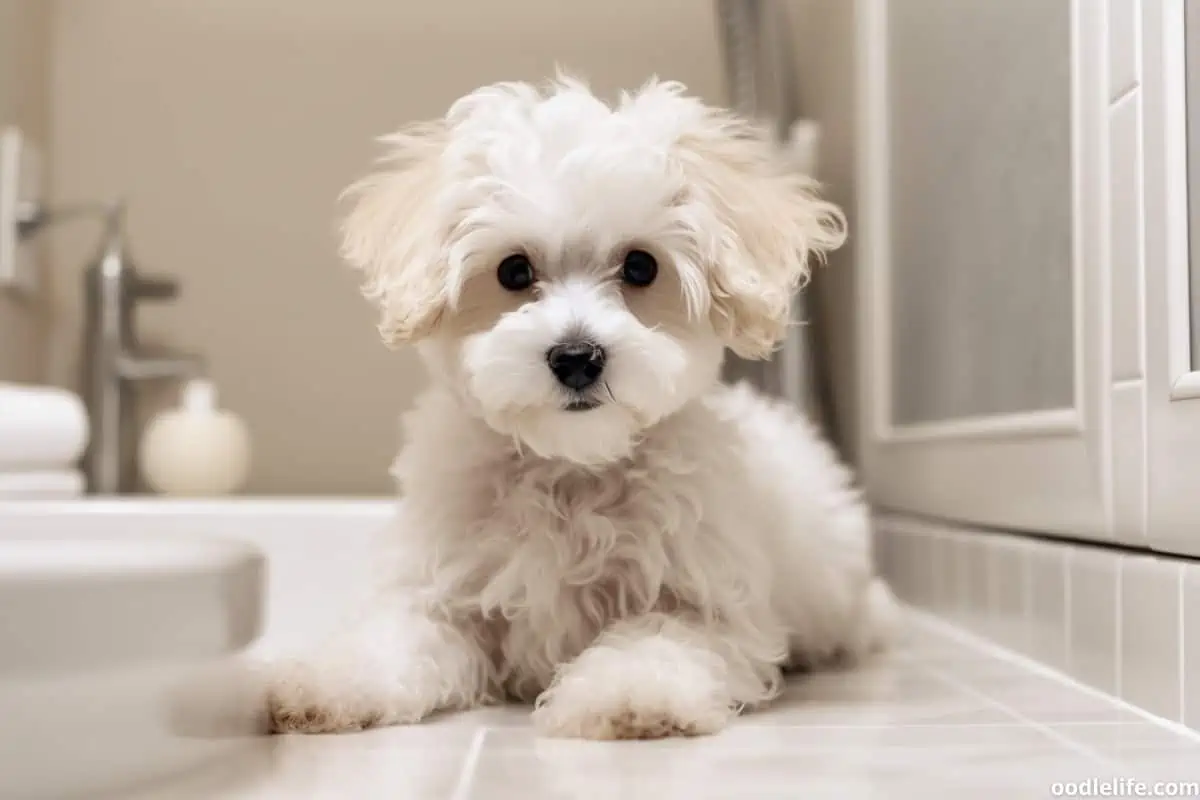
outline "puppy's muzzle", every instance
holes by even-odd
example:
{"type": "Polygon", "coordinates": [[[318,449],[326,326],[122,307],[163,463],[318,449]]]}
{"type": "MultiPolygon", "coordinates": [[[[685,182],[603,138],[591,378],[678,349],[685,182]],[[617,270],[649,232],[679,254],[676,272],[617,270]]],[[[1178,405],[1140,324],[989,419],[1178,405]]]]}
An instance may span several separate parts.
{"type": "Polygon", "coordinates": [[[606,359],[606,354],[603,348],[593,342],[581,341],[570,341],[555,345],[548,350],[546,356],[547,364],[559,383],[571,390],[578,392],[586,389],[598,381],[603,372],[606,359]]]}

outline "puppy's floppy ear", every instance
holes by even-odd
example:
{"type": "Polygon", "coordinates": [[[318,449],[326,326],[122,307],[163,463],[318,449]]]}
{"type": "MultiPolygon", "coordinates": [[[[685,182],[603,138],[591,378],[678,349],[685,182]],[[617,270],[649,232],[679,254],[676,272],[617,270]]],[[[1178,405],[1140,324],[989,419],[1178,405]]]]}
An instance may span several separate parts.
{"type": "Polygon", "coordinates": [[[788,168],[767,130],[724,111],[709,109],[680,134],[676,148],[689,181],[718,221],[711,242],[711,262],[707,267],[713,324],[731,349],[742,357],[756,359],[767,358],[787,333],[793,294],[809,277],[809,257],[823,259],[826,252],[840,246],[845,241],[845,217],[838,207],[817,197],[813,180],[788,168]]]}
{"type": "Polygon", "coordinates": [[[449,303],[448,269],[443,248],[445,239],[435,207],[440,177],[440,158],[448,135],[442,122],[419,123],[382,139],[389,149],[377,172],[351,185],[342,196],[353,204],[341,227],[342,238],[341,255],[350,265],[364,273],[363,294],[380,305],[382,314],[379,330],[385,342],[393,346],[425,336],[437,326],[449,303]]]}

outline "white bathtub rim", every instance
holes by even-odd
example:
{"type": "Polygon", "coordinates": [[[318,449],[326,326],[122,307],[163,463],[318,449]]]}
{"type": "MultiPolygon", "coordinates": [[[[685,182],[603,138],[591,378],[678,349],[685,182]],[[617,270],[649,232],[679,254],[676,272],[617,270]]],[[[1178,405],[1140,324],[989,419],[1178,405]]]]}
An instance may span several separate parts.
{"type": "Polygon", "coordinates": [[[194,499],[161,498],[152,496],[122,496],[63,501],[47,500],[0,500],[0,520],[7,516],[82,515],[166,517],[190,516],[203,517],[264,517],[315,514],[324,518],[339,517],[385,520],[395,512],[398,501],[396,497],[360,498],[330,497],[306,497],[302,498],[258,496],[194,499]]]}
{"type": "Polygon", "coordinates": [[[261,563],[264,557],[256,548],[228,537],[212,536],[155,536],[143,533],[107,534],[98,539],[65,533],[45,535],[19,533],[0,537],[0,580],[9,583],[43,583],[49,580],[112,581],[148,575],[160,580],[189,575],[222,573],[242,569],[247,562],[261,563]]]}

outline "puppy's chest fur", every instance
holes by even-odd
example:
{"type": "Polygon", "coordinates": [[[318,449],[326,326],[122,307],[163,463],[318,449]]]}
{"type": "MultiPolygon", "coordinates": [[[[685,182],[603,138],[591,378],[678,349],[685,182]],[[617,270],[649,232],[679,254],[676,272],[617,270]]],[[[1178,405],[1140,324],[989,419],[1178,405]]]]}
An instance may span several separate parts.
{"type": "Polygon", "coordinates": [[[693,560],[686,553],[699,531],[702,488],[688,465],[650,457],[595,473],[552,462],[514,459],[509,469],[492,474],[493,514],[479,521],[470,541],[478,548],[471,589],[488,632],[501,678],[512,693],[525,698],[547,686],[557,665],[572,659],[613,621],[654,610],[670,610],[703,602],[693,589],[701,578],[688,572],[693,560]],[[667,471],[675,474],[671,481],[661,479],[667,471]]]}

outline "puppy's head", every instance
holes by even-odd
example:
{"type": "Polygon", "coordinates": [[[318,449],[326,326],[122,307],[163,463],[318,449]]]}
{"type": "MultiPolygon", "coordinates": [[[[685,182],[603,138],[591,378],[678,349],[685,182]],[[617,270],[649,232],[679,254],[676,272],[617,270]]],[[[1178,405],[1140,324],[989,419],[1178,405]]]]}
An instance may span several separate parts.
{"type": "Polygon", "coordinates": [[[452,386],[489,425],[542,455],[595,466],[628,456],[640,433],[716,382],[725,346],[747,358],[766,358],[785,334],[793,292],[808,275],[808,258],[842,244],[844,220],[838,208],[817,199],[807,178],[780,169],[769,135],[745,121],[686,96],[682,85],[656,81],[608,106],[577,81],[562,79],[543,90],[520,83],[485,87],[454,103],[444,119],[411,127],[386,138],[390,151],[380,171],[350,187],[353,206],[343,225],[343,256],[366,275],[364,292],[382,308],[381,334],[389,344],[415,342],[436,378],[452,386]]]}

